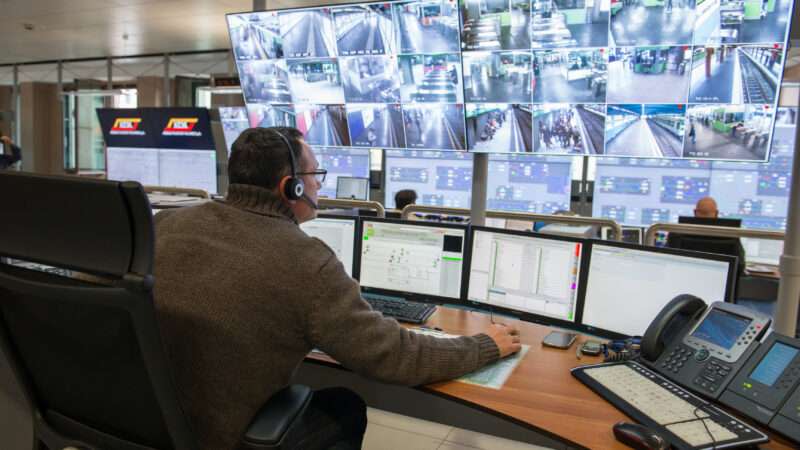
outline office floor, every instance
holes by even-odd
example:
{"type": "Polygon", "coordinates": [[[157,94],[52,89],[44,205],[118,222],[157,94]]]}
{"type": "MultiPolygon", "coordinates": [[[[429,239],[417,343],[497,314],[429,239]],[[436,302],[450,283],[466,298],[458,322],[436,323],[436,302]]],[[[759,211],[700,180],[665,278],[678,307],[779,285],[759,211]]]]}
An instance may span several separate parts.
{"type": "Polygon", "coordinates": [[[437,423],[401,415],[372,408],[368,408],[368,426],[362,450],[393,450],[402,448],[408,450],[535,450],[546,448],[474,432],[437,423]]]}

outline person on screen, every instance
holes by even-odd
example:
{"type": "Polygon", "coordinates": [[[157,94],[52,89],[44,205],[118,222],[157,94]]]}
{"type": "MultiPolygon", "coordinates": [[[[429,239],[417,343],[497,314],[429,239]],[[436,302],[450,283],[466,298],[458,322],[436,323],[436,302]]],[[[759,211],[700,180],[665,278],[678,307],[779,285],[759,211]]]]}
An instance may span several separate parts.
{"type": "MultiPolygon", "coordinates": [[[[414,333],[376,312],[362,298],[359,283],[349,276],[333,251],[320,240],[306,235],[298,225],[316,217],[317,197],[325,177],[314,154],[297,129],[281,128],[248,128],[234,141],[228,167],[230,185],[225,200],[162,212],[155,217],[155,304],[164,343],[184,408],[198,436],[203,450],[237,448],[241,434],[261,406],[274,394],[286,386],[307,354],[317,347],[352,371],[385,382],[407,385],[419,385],[458,377],[520,350],[519,335],[514,327],[492,324],[479,334],[448,339],[414,333]],[[305,194],[294,200],[284,187],[291,182],[290,152],[296,162],[296,176],[305,184],[305,194]]],[[[316,391],[305,413],[287,434],[281,448],[326,449],[360,449],[366,425],[366,405],[358,395],[341,387],[316,391]]]]}
{"type": "Polygon", "coordinates": [[[7,169],[21,160],[21,148],[14,144],[11,138],[0,133],[0,170],[7,169]]]}
{"type": "Polygon", "coordinates": [[[696,204],[694,211],[694,216],[700,218],[717,218],[719,214],[716,201],[711,197],[704,197],[699,200],[696,204]]]}
{"type": "Polygon", "coordinates": [[[395,209],[402,211],[406,206],[410,205],[415,204],[418,197],[416,192],[411,189],[406,189],[398,191],[395,195],[395,209]]]}

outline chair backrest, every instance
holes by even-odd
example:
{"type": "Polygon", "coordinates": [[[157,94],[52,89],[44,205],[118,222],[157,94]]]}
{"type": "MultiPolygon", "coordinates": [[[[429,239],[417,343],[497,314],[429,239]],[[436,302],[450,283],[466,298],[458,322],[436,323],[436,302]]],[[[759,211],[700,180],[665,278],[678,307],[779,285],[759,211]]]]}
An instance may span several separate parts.
{"type": "Polygon", "coordinates": [[[35,438],[50,449],[68,446],[110,449],[193,449],[197,446],[181,409],[160,340],[152,298],[153,234],[152,211],[142,188],[138,183],[34,175],[21,173],[1,173],[0,192],[6,193],[0,219],[0,343],[33,411],[35,438]],[[13,265],[13,258],[79,272],[75,277],[67,277],[13,265]]]}

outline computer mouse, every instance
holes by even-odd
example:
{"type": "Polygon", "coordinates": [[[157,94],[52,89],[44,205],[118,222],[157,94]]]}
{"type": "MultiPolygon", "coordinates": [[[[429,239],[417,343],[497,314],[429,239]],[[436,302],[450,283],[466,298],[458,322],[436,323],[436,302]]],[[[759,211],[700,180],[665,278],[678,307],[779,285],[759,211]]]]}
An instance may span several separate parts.
{"type": "Polygon", "coordinates": [[[639,424],[623,422],[619,422],[613,426],[613,431],[616,439],[634,449],[641,450],[665,450],[669,449],[670,445],[663,437],[651,429],[639,424]]]}

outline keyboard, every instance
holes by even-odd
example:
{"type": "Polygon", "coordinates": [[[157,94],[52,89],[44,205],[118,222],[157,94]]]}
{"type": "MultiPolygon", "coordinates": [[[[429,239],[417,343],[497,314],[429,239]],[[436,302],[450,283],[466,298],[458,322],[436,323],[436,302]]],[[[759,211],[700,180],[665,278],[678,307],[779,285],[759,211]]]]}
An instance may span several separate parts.
{"type": "Polygon", "coordinates": [[[628,416],[663,436],[673,447],[682,450],[719,449],[753,445],[769,441],[766,435],[687,391],[635,361],[626,361],[573,368],[572,375],[628,416]]]}
{"type": "Polygon", "coordinates": [[[386,316],[392,317],[399,321],[417,324],[423,324],[435,311],[437,306],[428,304],[408,301],[402,298],[375,294],[362,293],[362,297],[371,305],[373,309],[380,312],[386,316]]]}

